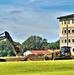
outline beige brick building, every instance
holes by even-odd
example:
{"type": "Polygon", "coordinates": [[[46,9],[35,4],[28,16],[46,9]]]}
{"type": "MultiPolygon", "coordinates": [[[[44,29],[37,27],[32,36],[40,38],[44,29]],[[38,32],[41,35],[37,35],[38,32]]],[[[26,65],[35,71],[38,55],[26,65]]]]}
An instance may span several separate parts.
{"type": "Polygon", "coordinates": [[[63,46],[67,46],[71,47],[71,53],[74,54],[74,14],[69,15],[63,16],[56,18],[59,19],[60,27],[60,48],[63,46]]]}

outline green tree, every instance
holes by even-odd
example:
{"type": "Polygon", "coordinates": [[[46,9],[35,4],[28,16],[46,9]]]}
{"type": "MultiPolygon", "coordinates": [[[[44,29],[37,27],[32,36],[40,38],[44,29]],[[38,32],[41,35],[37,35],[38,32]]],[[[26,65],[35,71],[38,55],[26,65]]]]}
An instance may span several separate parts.
{"type": "Polygon", "coordinates": [[[45,49],[45,48],[48,44],[46,39],[43,39],[42,42],[42,48],[40,49],[45,49]]]}
{"type": "Polygon", "coordinates": [[[26,40],[22,43],[22,44],[23,51],[30,50],[34,50],[32,49],[37,50],[45,49],[45,47],[47,44],[47,40],[42,38],[43,37],[37,36],[31,36],[26,40]]]}
{"type": "Polygon", "coordinates": [[[2,56],[7,56],[7,51],[5,50],[2,51],[2,56]]]}
{"type": "Polygon", "coordinates": [[[4,56],[1,54],[3,54],[1,49],[0,52],[0,57],[4,56]]]}
{"type": "Polygon", "coordinates": [[[59,49],[60,47],[60,41],[58,39],[58,41],[50,43],[44,48],[46,49],[59,49]]]}
{"type": "Polygon", "coordinates": [[[57,42],[56,40],[56,45],[57,49],[60,49],[60,40],[58,40],[57,42]]]}
{"type": "Polygon", "coordinates": [[[12,50],[8,50],[7,56],[15,56],[15,55],[12,50]]]}
{"type": "MultiPolygon", "coordinates": [[[[2,40],[4,41],[0,41],[0,56],[14,56],[15,55],[12,48],[8,42],[7,40],[2,40]]],[[[13,42],[17,45],[20,46],[22,45],[18,42],[13,42]]]]}

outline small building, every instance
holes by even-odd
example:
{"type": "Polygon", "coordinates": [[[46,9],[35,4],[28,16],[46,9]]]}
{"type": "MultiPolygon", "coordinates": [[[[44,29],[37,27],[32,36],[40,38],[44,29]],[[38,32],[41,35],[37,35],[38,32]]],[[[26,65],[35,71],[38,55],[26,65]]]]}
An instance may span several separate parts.
{"type": "Polygon", "coordinates": [[[49,54],[53,53],[53,50],[26,50],[28,51],[24,52],[24,56],[26,56],[30,54],[36,54],[34,55],[39,54],[49,54]]]}

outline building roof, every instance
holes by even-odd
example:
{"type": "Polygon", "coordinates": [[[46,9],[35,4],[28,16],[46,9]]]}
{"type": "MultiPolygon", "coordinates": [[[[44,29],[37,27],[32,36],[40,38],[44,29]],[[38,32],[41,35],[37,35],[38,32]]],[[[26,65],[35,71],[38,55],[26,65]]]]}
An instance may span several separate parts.
{"type": "Polygon", "coordinates": [[[74,17],[74,14],[72,14],[70,15],[63,16],[56,18],[58,19],[67,18],[74,17]]]}
{"type": "Polygon", "coordinates": [[[53,50],[29,50],[32,54],[36,54],[41,53],[46,54],[53,53],[53,50]]]}

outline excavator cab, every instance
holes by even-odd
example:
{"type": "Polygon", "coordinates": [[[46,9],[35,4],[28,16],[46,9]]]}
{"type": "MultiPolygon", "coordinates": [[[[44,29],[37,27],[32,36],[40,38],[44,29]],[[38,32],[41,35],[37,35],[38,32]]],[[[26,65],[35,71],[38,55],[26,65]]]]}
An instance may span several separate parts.
{"type": "Polygon", "coordinates": [[[71,47],[67,46],[62,46],[64,47],[61,47],[60,51],[56,52],[53,53],[52,58],[54,60],[61,60],[68,59],[72,59],[71,56],[71,47]],[[58,54],[57,55],[57,53],[58,53],[58,54]]]}
{"type": "Polygon", "coordinates": [[[60,52],[61,58],[62,56],[66,57],[70,57],[71,55],[71,47],[67,46],[63,46],[63,48],[62,46],[60,52]]]}

